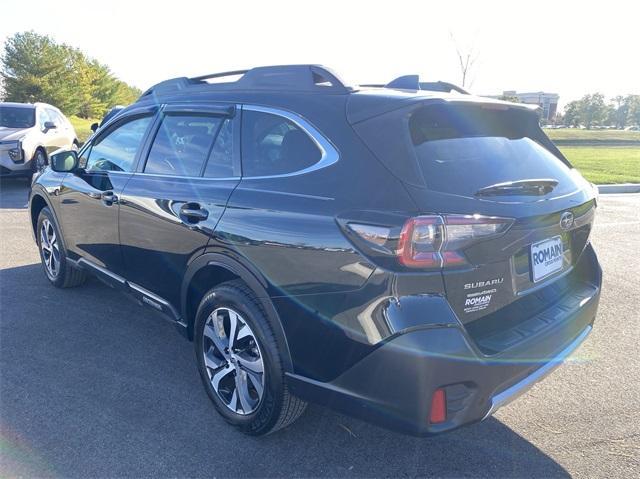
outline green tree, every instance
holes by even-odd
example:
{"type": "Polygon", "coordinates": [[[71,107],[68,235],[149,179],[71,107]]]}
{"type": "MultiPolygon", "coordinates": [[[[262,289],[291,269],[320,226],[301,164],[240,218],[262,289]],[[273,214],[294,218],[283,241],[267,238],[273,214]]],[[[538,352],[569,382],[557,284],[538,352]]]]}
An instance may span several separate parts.
{"type": "Polygon", "coordinates": [[[520,103],[520,101],[518,97],[513,95],[504,94],[499,97],[500,100],[511,102],[514,103],[520,103]]]}
{"type": "Polygon", "coordinates": [[[581,117],[587,129],[591,129],[595,125],[601,125],[606,118],[607,108],[604,99],[604,95],[597,93],[585,95],[580,101],[581,103],[581,117]]]}
{"type": "Polygon", "coordinates": [[[584,125],[588,130],[594,126],[604,124],[607,119],[609,111],[607,104],[605,102],[605,97],[600,93],[586,94],[579,100],[570,102],[565,108],[565,122],[570,125],[575,126],[584,125]]]}
{"type": "Polygon", "coordinates": [[[127,105],[132,103],[136,101],[140,96],[142,92],[138,89],[132,87],[126,83],[120,80],[116,80],[116,86],[117,86],[114,97],[115,101],[114,105],[127,105]]]}
{"type": "Polygon", "coordinates": [[[28,102],[43,101],[57,106],[66,113],[74,113],[78,106],[78,100],[74,93],[77,83],[74,73],[74,62],[70,60],[72,49],[65,45],[58,45],[50,37],[39,35],[33,32],[17,33],[6,41],[2,58],[2,69],[0,73],[4,86],[4,96],[7,101],[28,102]]]}
{"type": "Polygon", "coordinates": [[[628,112],[627,119],[628,124],[636,126],[640,126],[640,95],[629,95],[625,97],[625,104],[627,108],[628,112]]]}
{"type": "Polygon", "coordinates": [[[1,57],[0,80],[4,91],[3,98],[8,101],[27,102],[41,101],[55,105],[68,115],[78,115],[85,118],[100,117],[110,108],[118,104],[130,104],[141,94],[139,89],[130,86],[115,77],[106,66],[93,59],[87,57],[79,50],[64,44],[58,44],[49,37],[31,31],[16,34],[7,40],[1,57]]]}
{"type": "Polygon", "coordinates": [[[612,99],[611,112],[609,122],[609,124],[615,125],[617,128],[624,129],[626,125],[629,114],[629,106],[626,100],[629,98],[619,95],[612,99]]]}
{"type": "Polygon", "coordinates": [[[571,102],[566,105],[564,115],[564,120],[566,125],[576,127],[580,125],[581,121],[581,101],[577,100],[571,102]]]}

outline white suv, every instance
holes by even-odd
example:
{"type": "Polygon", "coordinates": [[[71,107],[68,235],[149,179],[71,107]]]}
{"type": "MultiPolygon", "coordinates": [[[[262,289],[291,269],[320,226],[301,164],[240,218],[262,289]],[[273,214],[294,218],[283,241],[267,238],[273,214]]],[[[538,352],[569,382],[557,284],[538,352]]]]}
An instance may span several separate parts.
{"type": "Polygon", "coordinates": [[[48,163],[48,155],[58,149],[76,149],[79,145],[74,128],[66,117],[56,108],[50,105],[42,103],[27,104],[23,103],[0,103],[0,176],[14,176],[29,175],[36,171],[43,169],[48,163]]]}

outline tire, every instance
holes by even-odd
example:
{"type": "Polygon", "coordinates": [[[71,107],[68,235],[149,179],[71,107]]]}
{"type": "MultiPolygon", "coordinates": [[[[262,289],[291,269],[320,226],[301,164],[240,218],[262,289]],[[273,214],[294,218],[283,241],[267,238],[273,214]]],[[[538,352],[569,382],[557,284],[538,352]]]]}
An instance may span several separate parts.
{"type": "Polygon", "coordinates": [[[44,272],[48,280],[55,286],[59,288],[68,288],[78,286],[84,283],[86,279],[86,274],[84,271],[74,267],[67,260],[66,250],[56,222],[53,215],[48,207],[44,207],[40,212],[37,223],[36,235],[36,239],[44,272]]]}
{"type": "Polygon", "coordinates": [[[34,173],[41,171],[46,167],[48,163],[48,159],[46,153],[43,149],[39,148],[35,150],[32,160],[32,169],[34,173]]]}
{"type": "Polygon", "coordinates": [[[201,301],[196,315],[194,344],[199,372],[207,393],[220,415],[228,422],[246,434],[258,436],[274,432],[291,424],[305,411],[306,403],[290,394],[286,385],[280,349],[263,307],[251,289],[241,280],[223,283],[206,293],[201,301]],[[236,313],[233,344],[235,351],[228,351],[231,337],[233,313],[236,313]],[[262,361],[262,375],[256,372],[261,369],[255,365],[262,361]],[[262,394],[259,384],[262,380],[262,394]],[[227,352],[222,351],[226,346],[227,352]]]}

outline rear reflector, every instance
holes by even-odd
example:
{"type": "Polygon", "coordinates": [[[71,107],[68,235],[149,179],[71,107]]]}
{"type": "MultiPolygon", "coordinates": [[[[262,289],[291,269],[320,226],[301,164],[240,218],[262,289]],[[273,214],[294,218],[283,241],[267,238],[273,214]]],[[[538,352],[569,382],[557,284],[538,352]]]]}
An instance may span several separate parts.
{"type": "Polygon", "coordinates": [[[431,406],[429,417],[429,422],[432,424],[436,424],[440,423],[445,422],[446,418],[446,395],[444,389],[437,389],[434,393],[432,397],[431,406]]]}

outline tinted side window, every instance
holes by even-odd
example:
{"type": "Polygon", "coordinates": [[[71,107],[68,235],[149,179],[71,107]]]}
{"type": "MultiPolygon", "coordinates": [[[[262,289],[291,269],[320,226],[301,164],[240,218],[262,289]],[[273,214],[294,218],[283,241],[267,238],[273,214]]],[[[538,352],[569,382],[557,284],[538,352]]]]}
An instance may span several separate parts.
{"type": "Polygon", "coordinates": [[[226,178],[234,176],[233,165],[233,125],[232,120],[226,119],[220,129],[206,167],[204,176],[210,178],[226,178]]]}
{"type": "Polygon", "coordinates": [[[218,117],[185,115],[171,115],[164,118],[154,140],[144,171],[148,173],[181,176],[200,176],[202,169],[210,151],[222,119],[218,117]]]}
{"type": "Polygon", "coordinates": [[[243,176],[261,176],[285,174],[302,170],[318,162],[321,158],[321,152],[309,135],[288,119],[274,114],[245,110],[243,114],[242,137],[242,156],[243,176]]]}
{"type": "Polygon", "coordinates": [[[50,117],[47,110],[43,109],[40,109],[38,113],[38,123],[41,130],[44,130],[44,124],[48,121],[53,121],[50,117]]]}
{"type": "Polygon", "coordinates": [[[48,116],[49,120],[55,123],[57,127],[63,126],[63,121],[59,114],[54,110],[50,109],[46,109],[46,112],[48,116]]]}
{"type": "Polygon", "coordinates": [[[92,144],[88,157],[86,168],[88,170],[94,170],[117,171],[129,172],[133,170],[133,163],[152,118],[151,116],[137,118],[119,126],[92,144]]]}
{"type": "Polygon", "coordinates": [[[86,168],[87,166],[88,160],[91,150],[91,144],[88,144],[78,153],[79,157],[79,167],[82,168],[86,168]]]}

